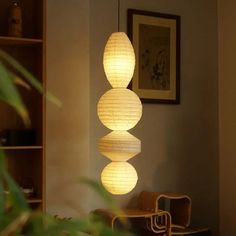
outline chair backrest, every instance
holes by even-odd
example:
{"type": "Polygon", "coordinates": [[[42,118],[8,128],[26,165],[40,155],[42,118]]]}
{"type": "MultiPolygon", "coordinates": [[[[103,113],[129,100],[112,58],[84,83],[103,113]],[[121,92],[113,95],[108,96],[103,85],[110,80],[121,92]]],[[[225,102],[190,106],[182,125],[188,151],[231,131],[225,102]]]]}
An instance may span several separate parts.
{"type": "Polygon", "coordinates": [[[161,193],[157,192],[153,192],[143,191],[139,194],[138,199],[138,208],[141,210],[153,212],[157,212],[161,210],[169,212],[171,216],[172,220],[172,224],[182,227],[187,227],[190,225],[191,215],[191,198],[188,196],[183,194],[166,192],[161,193]]]}
{"type": "Polygon", "coordinates": [[[191,199],[189,196],[182,194],[177,193],[173,193],[167,192],[169,193],[158,193],[158,195],[156,199],[157,203],[157,210],[164,210],[169,212],[171,216],[172,220],[172,224],[182,227],[187,227],[190,225],[191,215],[191,199]]]}
{"type": "Polygon", "coordinates": [[[154,192],[143,191],[139,194],[138,199],[138,208],[141,210],[153,212],[157,212],[157,200],[158,194],[154,192]]]}

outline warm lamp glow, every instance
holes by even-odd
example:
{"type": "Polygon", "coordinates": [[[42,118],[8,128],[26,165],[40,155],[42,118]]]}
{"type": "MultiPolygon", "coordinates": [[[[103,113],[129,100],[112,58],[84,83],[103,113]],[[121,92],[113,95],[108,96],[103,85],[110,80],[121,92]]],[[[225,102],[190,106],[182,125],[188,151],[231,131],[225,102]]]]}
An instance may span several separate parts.
{"type": "Polygon", "coordinates": [[[106,92],[100,99],[97,106],[97,111],[100,121],[108,128],[113,131],[99,140],[99,152],[108,158],[113,161],[105,167],[102,172],[101,177],[102,184],[110,193],[119,195],[129,193],[135,186],[138,179],[137,173],[133,166],[126,161],[138,154],[141,150],[141,141],[126,131],[136,126],[142,115],[142,105],[138,96],[132,91],[126,88],[131,80],[134,72],[135,62],[135,54],[131,43],[126,34],[122,32],[114,32],[109,38],[104,50],[103,63],[106,76],[113,89],[106,92]]]}
{"type": "Polygon", "coordinates": [[[99,145],[98,143],[100,153],[107,157],[108,158],[113,161],[126,161],[133,157],[139,153],[141,152],[141,141],[137,138],[126,131],[113,131],[99,140],[99,145]]]}
{"type": "Polygon", "coordinates": [[[128,130],[132,128],[137,124],[141,117],[142,113],[142,105],[140,100],[138,96],[132,91],[128,89],[111,89],[104,94],[100,99],[97,106],[98,114],[100,121],[108,128],[112,130],[128,130]]]}
{"type": "Polygon", "coordinates": [[[124,32],[115,32],[110,36],[105,47],[103,59],[104,70],[108,80],[113,88],[126,88],[131,80],[132,77],[134,72],[135,62],[135,56],[133,48],[131,43],[127,36],[124,32]]]}
{"type": "Polygon", "coordinates": [[[112,162],[106,166],[103,170],[101,175],[101,179],[102,183],[107,190],[108,191],[113,194],[119,195],[121,194],[125,194],[131,191],[135,186],[137,182],[138,178],[136,171],[132,165],[127,162],[112,162]]]}

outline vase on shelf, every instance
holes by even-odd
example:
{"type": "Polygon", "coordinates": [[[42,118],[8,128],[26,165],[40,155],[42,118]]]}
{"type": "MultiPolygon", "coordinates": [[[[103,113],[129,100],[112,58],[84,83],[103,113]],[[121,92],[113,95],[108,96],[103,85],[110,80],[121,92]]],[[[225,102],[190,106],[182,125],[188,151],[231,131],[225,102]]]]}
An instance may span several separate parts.
{"type": "Polygon", "coordinates": [[[8,28],[8,36],[13,37],[22,37],[22,10],[20,6],[19,1],[15,0],[13,0],[9,11],[8,28]]]}

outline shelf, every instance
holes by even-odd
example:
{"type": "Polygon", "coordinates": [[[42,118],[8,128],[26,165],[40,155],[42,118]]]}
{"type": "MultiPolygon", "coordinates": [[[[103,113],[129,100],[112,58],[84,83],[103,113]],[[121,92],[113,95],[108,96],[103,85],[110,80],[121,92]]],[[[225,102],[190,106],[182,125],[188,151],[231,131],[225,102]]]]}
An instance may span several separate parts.
{"type": "Polygon", "coordinates": [[[0,150],[34,150],[41,149],[44,147],[40,146],[0,146],[0,150]]]}
{"type": "Polygon", "coordinates": [[[4,36],[0,36],[0,45],[29,45],[42,44],[43,40],[41,39],[26,38],[10,37],[4,36]]]}
{"type": "Polygon", "coordinates": [[[42,199],[27,199],[27,202],[32,204],[33,203],[42,203],[42,199]]]}
{"type": "MultiPolygon", "coordinates": [[[[0,131],[9,130],[23,130],[22,135],[15,132],[8,134],[1,133],[0,152],[5,152],[7,167],[10,174],[19,186],[27,187],[32,186],[35,194],[31,195],[24,194],[31,209],[39,209],[43,211],[45,207],[45,195],[44,191],[45,185],[45,155],[44,148],[45,138],[45,109],[46,102],[44,97],[33,88],[30,92],[19,86],[19,92],[24,102],[30,117],[31,123],[30,129],[35,130],[35,135],[24,134],[24,130],[27,131],[22,121],[13,109],[3,102],[0,105],[0,112],[5,115],[1,117],[0,127],[0,131]]],[[[46,39],[45,35],[46,31],[46,0],[20,0],[20,5],[22,12],[22,33],[23,37],[13,37],[9,36],[9,18],[10,20],[9,10],[12,5],[12,0],[0,0],[0,49],[11,56],[33,75],[35,76],[42,85],[44,91],[46,88],[46,39]]],[[[21,77],[22,73],[9,63],[6,62],[6,65],[16,76],[21,77]]]]}

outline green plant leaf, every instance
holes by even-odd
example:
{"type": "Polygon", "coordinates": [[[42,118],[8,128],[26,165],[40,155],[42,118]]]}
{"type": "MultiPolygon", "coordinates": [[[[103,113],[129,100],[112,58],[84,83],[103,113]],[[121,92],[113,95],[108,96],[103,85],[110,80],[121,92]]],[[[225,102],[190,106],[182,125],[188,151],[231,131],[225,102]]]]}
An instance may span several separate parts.
{"type": "Polygon", "coordinates": [[[3,174],[4,179],[6,183],[9,193],[9,198],[13,213],[14,212],[16,212],[16,214],[19,212],[25,211],[29,211],[29,207],[22,191],[11,176],[9,174],[7,171],[4,171],[3,174]]]}
{"type": "Polygon", "coordinates": [[[8,54],[2,50],[0,48],[0,59],[4,60],[6,62],[10,65],[24,77],[29,83],[31,85],[37,90],[44,95],[45,95],[48,100],[58,106],[61,106],[61,102],[54,96],[50,93],[48,92],[44,93],[44,89],[41,83],[37,80],[35,76],[34,76],[19,63],[12,57],[8,54]]]}
{"type": "Polygon", "coordinates": [[[4,230],[2,230],[1,235],[2,236],[18,235],[22,230],[22,229],[26,224],[30,216],[30,212],[26,211],[25,212],[23,211],[6,226],[4,230]]]}
{"type": "Polygon", "coordinates": [[[14,80],[11,73],[7,70],[1,62],[0,63],[0,98],[5,102],[14,108],[17,112],[22,118],[24,122],[27,126],[30,124],[30,121],[28,113],[26,108],[23,102],[19,93],[14,84],[14,80]]]}

